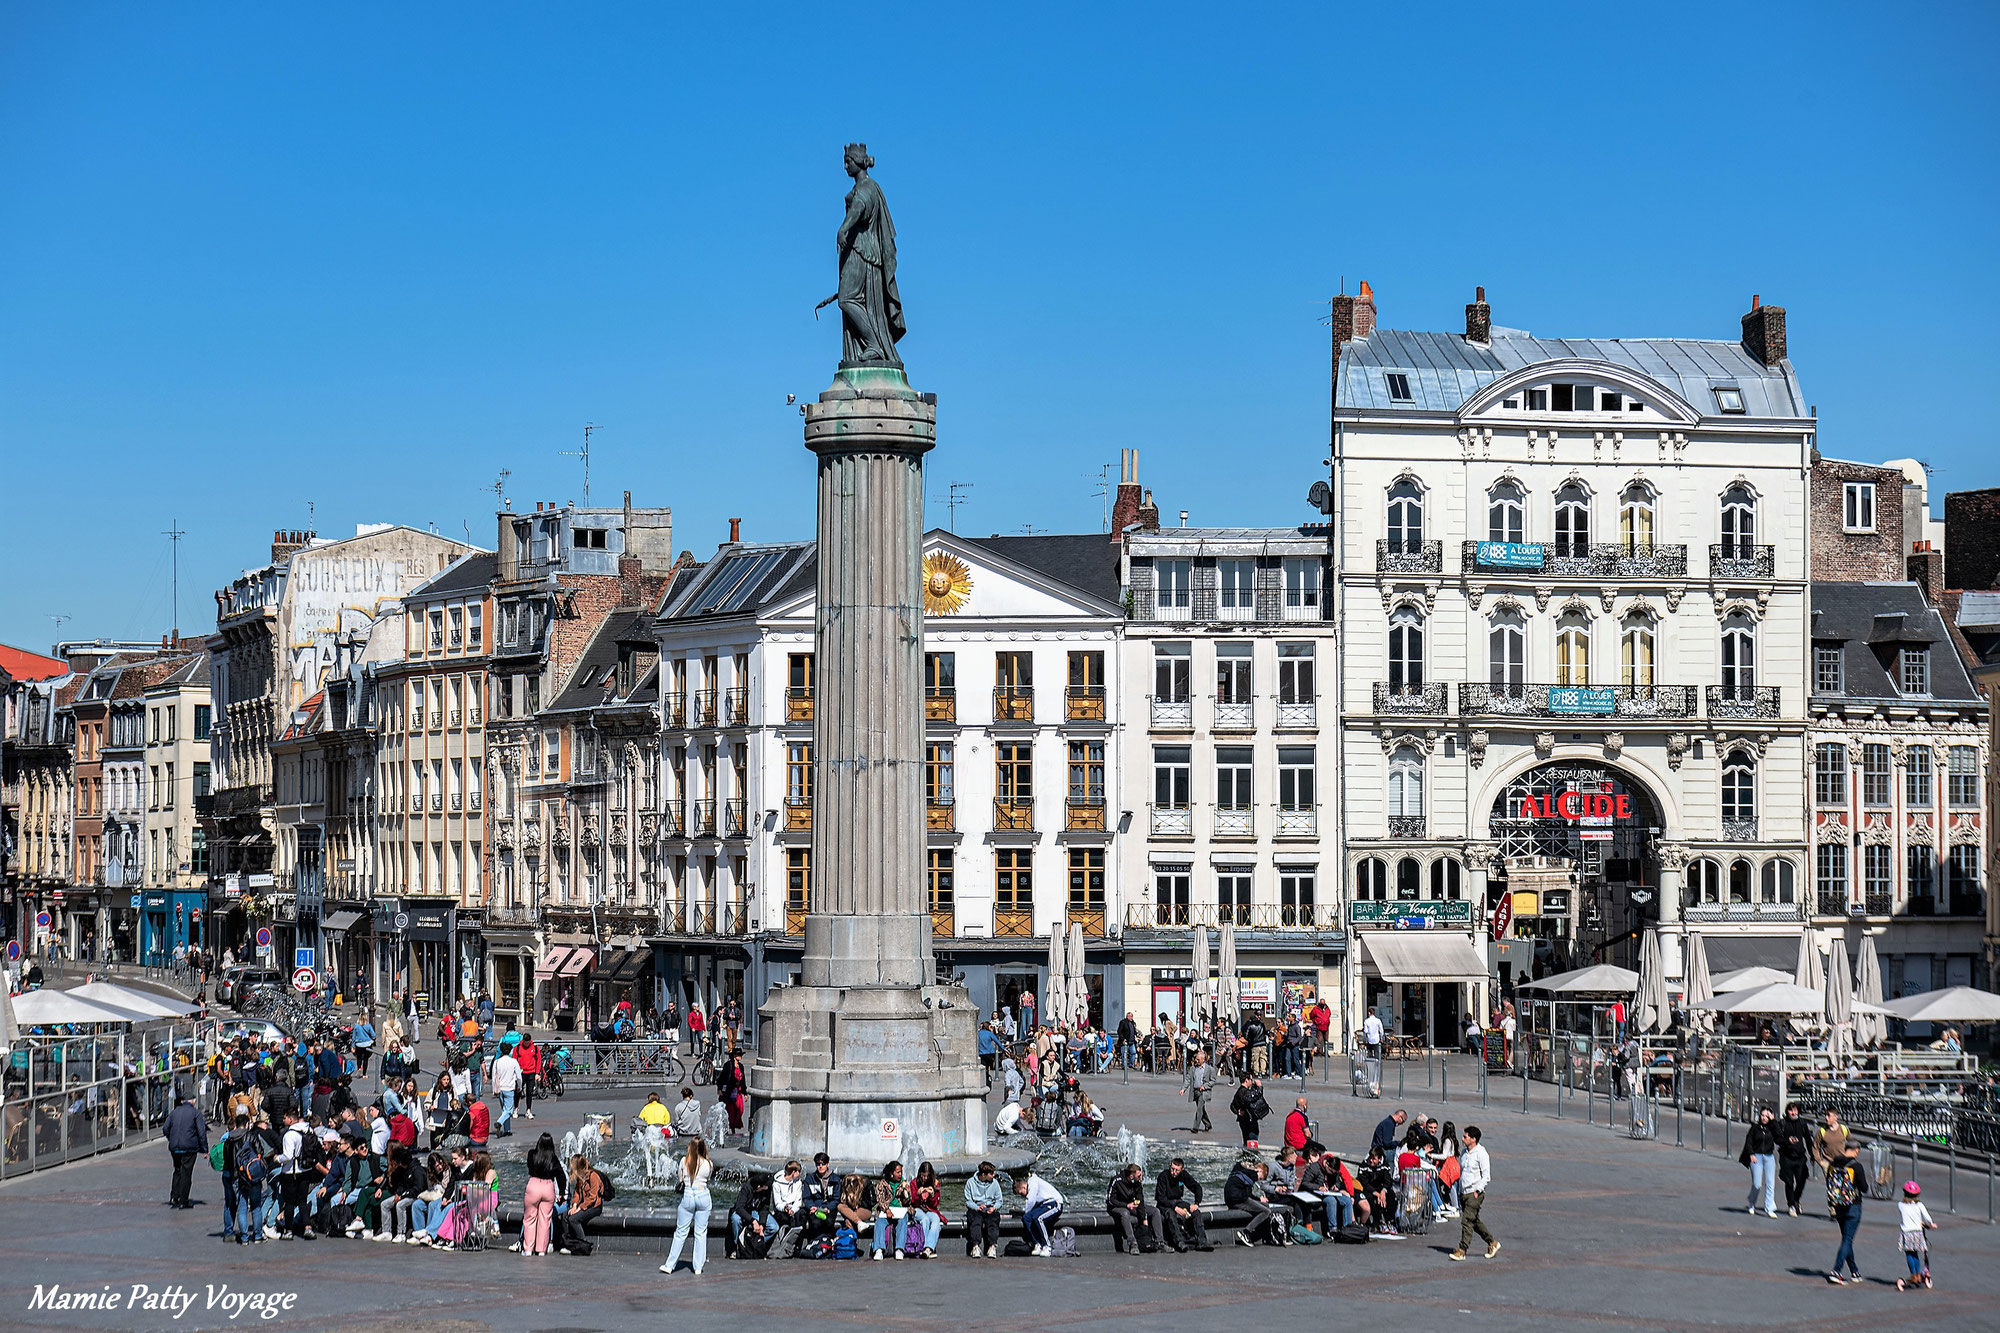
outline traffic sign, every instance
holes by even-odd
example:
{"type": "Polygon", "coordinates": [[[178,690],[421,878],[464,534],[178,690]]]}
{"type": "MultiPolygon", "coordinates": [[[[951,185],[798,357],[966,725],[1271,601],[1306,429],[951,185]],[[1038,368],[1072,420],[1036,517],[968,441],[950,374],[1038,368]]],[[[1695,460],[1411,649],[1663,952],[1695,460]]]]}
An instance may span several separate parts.
{"type": "Polygon", "coordinates": [[[394,917],[394,928],[397,932],[401,932],[407,929],[409,922],[409,913],[400,911],[394,917]]]}
{"type": "Polygon", "coordinates": [[[308,946],[300,946],[295,948],[295,955],[294,964],[296,968],[310,970],[315,966],[315,949],[308,946]]]}
{"type": "Polygon", "coordinates": [[[10,961],[16,961],[21,957],[22,949],[19,940],[9,940],[6,946],[6,958],[10,961]]]}
{"type": "Polygon", "coordinates": [[[316,982],[315,974],[312,968],[308,966],[301,966],[294,971],[291,978],[291,986],[300,993],[309,993],[314,989],[316,982]]]}
{"type": "Polygon", "coordinates": [[[37,926],[41,928],[46,929],[50,927],[52,920],[50,913],[46,911],[42,911],[37,913],[35,920],[37,926]]]}
{"type": "Polygon", "coordinates": [[[272,944],[272,934],[268,926],[257,930],[255,937],[256,946],[261,949],[269,949],[272,944]]]}

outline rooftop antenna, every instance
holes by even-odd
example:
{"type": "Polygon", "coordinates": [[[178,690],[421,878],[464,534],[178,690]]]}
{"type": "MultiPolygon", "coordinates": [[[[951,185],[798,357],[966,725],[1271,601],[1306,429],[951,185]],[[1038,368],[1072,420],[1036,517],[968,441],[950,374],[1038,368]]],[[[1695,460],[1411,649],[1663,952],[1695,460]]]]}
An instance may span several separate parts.
{"type": "Polygon", "coordinates": [[[1113,465],[1105,462],[1095,475],[1097,479],[1093,494],[1100,498],[1102,510],[1102,526],[1107,532],[1110,527],[1110,499],[1112,490],[1109,475],[1113,465]]]}
{"type": "Polygon", "coordinates": [[[491,487],[496,493],[496,505],[500,508],[504,509],[508,507],[504,492],[506,482],[511,473],[510,469],[501,468],[496,480],[491,487]]]}
{"type": "Polygon", "coordinates": [[[1031,524],[1023,524],[1021,530],[1025,535],[1040,535],[1048,533],[1048,529],[1037,527],[1031,524]]]}
{"type": "Polygon", "coordinates": [[[587,423],[583,431],[583,442],[580,451],[559,451],[560,456],[580,457],[583,467],[583,508],[589,508],[589,479],[590,437],[597,428],[593,423],[587,423]]]}
{"type": "Polygon", "coordinates": [[[956,509],[965,503],[964,493],[972,489],[974,483],[952,482],[948,484],[948,495],[946,501],[948,513],[947,530],[956,533],[956,509]]]}
{"type": "Polygon", "coordinates": [[[178,542],[186,533],[178,527],[178,518],[171,520],[171,527],[162,534],[170,538],[172,557],[172,615],[171,620],[173,636],[177,644],[179,639],[178,626],[178,542]]]}

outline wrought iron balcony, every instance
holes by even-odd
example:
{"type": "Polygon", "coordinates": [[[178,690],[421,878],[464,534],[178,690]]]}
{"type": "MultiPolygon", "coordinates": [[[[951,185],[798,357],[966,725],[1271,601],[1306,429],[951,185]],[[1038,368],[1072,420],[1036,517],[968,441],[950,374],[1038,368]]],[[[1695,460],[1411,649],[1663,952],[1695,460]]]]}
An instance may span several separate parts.
{"type": "Polygon", "coordinates": [[[1192,705],[1189,699],[1167,700],[1152,698],[1151,703],[1151,724],[1154,728],[1167,729],[1192,729],[1192,705]]]}
{"type": "Polygon", "coordinates": [[[1276,706],[1276,725],[1278,729],[1312,729],[1316,727],[1316,701],[1288,702],[1281,699],[1276,706]]]}
{"type": "Polygon", "coordinates": [[[1388,682],[1374,682],[1374,710],[1376,714],[1430,714],[1443,715],[1449,712],[1447,684],[1436,682],[1425,684],[1392,684],[1388,682]]]}
{"type": "Polygon", "coordinates": [[[1581,686],[1540,684],[1496,685],[1480,682],[1468,682],[1458,685],[1458,708],[1462,716],[1560,717],[1566,721],[1583,721],[1595,716],[1629,719],[1690,717],[1694,714],[1695,687],[1663,685],[1625,685],[1581,686]]]}
{"type": "Polygon", "coordinates": [[[1946,906],[1948,915],[1984,917],[1986,910],[1984,892],[1979,890],[1958,890],[1950,893],[1943,901],[1946,906]]]}
{"type": "Polygon", "coordinates": [[[926,800],[926,830],[932,832],[951,832],[955,830],[955,805],[952,797],[931,797],[926,800]]]}
{"type": "Polygon", "coordinates": [[[671,804],[660,811],[660,828],[662,837],[686,837],[686,826],[684,812],[680,804],[671,804]]]}
{"type": "Polygon", "coordinates": [[[1032,686],[1002,686],[996,688],[993,693],[995,722],[1013,722],[1030,723],[1034,722],[1033,690],[1032,686]]]}
{"type": "Polygon", "coordinates": [[[1072,796],[1067,800],[1065,828],[1071,830],[1103,831],[1107,828],[1105,800],[1101,797],[1082,797],[1072,796]]]}
{"type": "Polygon", "coordinates": [[[1826,889],[1822,887],[1816,896],[1818,914],[1832,916],[1842,916],[1847,914],[1849,909],[1848,895],[1845,890],[1826,889]]]}
{"type": "Polygon", "coordinates": [[[1707,715],[1711,718],[1739,718],[1772,719],[1780,715],[1780,686],[1706,686],[1707,715]]]}
{"type": "Polygon", "coordinates": [[[1152,834],[1159,836],[1192,836],[1192,809],[1187,806],[1165,806],[1157,804],[1150,806],[1152,834]]]}
{"type": "Polygon", "coordinates": [[[1388,835],[1393,838],[1421,839],[1427,837],[1427,818],[1422,815],[1391,815],[1387,817],[1388,835]]]}
{"type": "Polygon", "coordinates": [[[717,922],[717,910],[712,904],[705,902],[697,902],[693,904],[688,927],[690,933],[706,935],[715,933],[717,922]]]}
{"type": "Polygon", "coordinates": [[[788,798],[785,804],[785,828],[790,831],[810,830],[813,823],[813,802],[809,799],[788,798]]]}
{"type": "Polygon", "coordinates": [[[1069,721],[1103,722],[1107,719],[1106,692],[1102,686],[1071,686],[1066,690],[1065,705],[1065,718],[1069,721]]]}
{"type": "Polygon", "coordinates": [[[1033,827],[1033,806],[1031,800],[1014,800],[1006,798],[995,798],[993,805],[993,828],[997,831],[1031,831],[1033,827]]]}
{"type": "Polygon", "coordinates": [[[462,811],[463,807],[463,798],[461,793],[453,793],[450,797],[450,808],[452,812],[457,813],[462,811]]]}
{"type": "Polygon", "coordinates": [[[467,710],[466,719],[466,725],[470,728],[479,728],[483,722],[483,718],[481,710],[477,708],[467,710]]]}
{"type": "Polygon", "coordinates": [[[713,837],[716,832],[716,802],[712,799],[694,802],[693,836],[702,837],[713,837]]]}
{"type": "Polygon", "coordinates": [[[1088,936],[1101,937],[1106,934],[1106,912],[1103,907],[1085,908],[1070,906],[1064,928],[1066,934],[1070,924],[1081,926],[1084,934],[1088,936]]]}
{"type": "Polygon", "coordinates": [[[440,793],[433,793],[430,797],[430,807],[433,812],[442,812],[444,804],[444,796],[440,793]]]}
{"type": "Polygon", "coordinates": [[[1801,920],[1805,914],[1801,905],[1796,903],[1731,901],[1727,903],[1705,903],[1688,905],[1684,910],[1685,920],[1703,922],[1783,921],[1790,922],[1801,920]]]}
{"type": "Polygon", "coordinates": [[[1865,891],[1860,902],[1849,902],[1847,909],[1848,915],[1888,916],[1892,911],[1892,894],[1889,890],[1865,891]]]}
{"type": "Polygon", "coordinates": [[[720,928],[719,933],[742,935],[748,933],[748,903],[735,902],[727,904],[721,909],[720,928]]]}
{"type": "Polygon", "coordinates": [[[482,793],[476,791],[469,794],[468,799],[468,805],[471,810],[477,811],[482,808],[482,793]]]}
{"type": "Polygon", "coordinates": [[[1323,597],[1317,589],[1301,595],[1288,591],[1280,605],[1280,620],[1290,622],[1316,622],[1323,619],[1323,597]]]}
{"type": "Polygon", "coordinates": [[[748,691],[746,687],[735,687],[724,692],[723,701],[723,725],[732,728],[745,726],[748,722],[748,691]]]}
{"type": "Polygon", "coordinates": [[[1033,913],[1031,909],[1018,909],[1002,908],[995,910],[993,933],[995,937],[1017,938],[1032,938],[1034,934],[1033,913]]]}
{"type": "Polygon", "coordinates": [[[1281,807],[1277,811],[1277,836],[1281,838],[1314,836],[1317,831],[1316,807],[1281,807]]]}
{"type": "Polygon", "coordinates": [[[713,727],[717,725],[720,690],[703,690],[695,693],[693,704],[693,715],[692,726],[697,727],[713,727]]]}
{"type": "Polygon", "coordinates": [[[1535,573],[1557,576],[1652,578],[1685,576],[1687,563],[1685,546],[1631,542],[1597,543],[1560,542],[1544,543],[1503,543],[1466,541],[1461,544],[1461,567],[1464,572],[1515,575],[1535,573]],[[1504,546],[1517,557],[1506,561],[1480,559],[1481,547],[1504,546]]]}
{"type": "Polygon", "coordinates": [[[451,710],[449,714],[449,720],[448,725],[453,729],[459,729],[462,725],[462,710],[451,710]]]}
{"type": "Polygon", "coordinates": [[[785,933],[790,936],[802,936],[808,911],[804,906],[787,905],[785,916],[785,933]]]}
{"type": "Polygon", "coordinates": [[[685,727],[685,695],[677,693],[662,695],[661,701],[662,725],[664,729],[681,729],[685,727]]]}
{"type": "Polygon", "coordinates": [[[1254,705],[1251,701],[1227,701],[1218,699],[1214,706],[1214,730],[1255,730],[1254,705]]]}
{"type": "Polygon", "coordinates": [[[740,798],[724,802],[724,836],[735,838],[747,837],[749,832],[746,801],[740,798]]]}
{"type": "Polygon", "coordinates": [[[1254,807],[1247,805],[1225,805],[1218,803],[1214,808],[1213,832],[1216,837],[1254,837],[1254,807]]]}
{"type": "Polygon", "coordinates": [[[814,690],[809,687],[790,687],[786,693],[786,721],[791,722],[808,722],[814,720],[814,690]]]}
{"type": "Polygon", "coordinates": [[[953,687],[932,687],[925,690],[925,716],[927,721],[934,722],[952,723],[956,721],[956,693],[953,687]]]}
{"type": "Polygon", "coordinates": [[[414,707],[409,710],[409,732],[419,732],[424,729],[425,711],[422,707],[414,707]]]}
{"type": "Polygon", "coordinates": [[[1739,543],[1717,543],[1709,546],[1709,576],[1715,579],[1739,579],[1770,578],[1774,576],[1775,561],[1774,546],[1739,543]]]}
{"type": "Polygon", "coordinates": [[[1442,569],[1442,542],[1437,540],[1423,541],[1405,541],[1381,539],[1376,542],[1377,571],[1384,573],[1440,573],[1442,569]]]}

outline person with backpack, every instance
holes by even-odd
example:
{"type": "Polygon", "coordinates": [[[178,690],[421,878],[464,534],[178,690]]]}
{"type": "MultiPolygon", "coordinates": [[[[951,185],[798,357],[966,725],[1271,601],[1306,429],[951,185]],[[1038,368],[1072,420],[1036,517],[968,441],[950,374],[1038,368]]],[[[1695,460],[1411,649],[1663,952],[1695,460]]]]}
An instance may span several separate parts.
{"type": "Polygon", "coordinates": [[[235,1239],[238,1244],[251,1244],[254,1213],[261,1200],[244,1168],[255,1154],[250,1135],[250,1120],[246,1113],[235,1116],[231,1129],[219,1143],[225,1196],[224,1239],[235,1239]]]}
{"type": "Polygon", "coordinates": [[[1831,1161],[1826,1172],[1827,1205],[1840,1229],[1841,1238],[1832,1267],[1827,1276],[1828,1283],[1836,1285],[1860,1279],[1854,1251],[1854,1242],[1861,1223],[1867,1188],[1866,1176],[1858,1162],[1858,1146],[1843,1136],[1838,1156],[1831,1161]],[[1849,1274],[1845,1279],[1840,1275],[1844,1263],[1849,1274]]]}
{"type": "Polygon", "coordinates": [[[868,1180],[857,1174],[845,1178],[840,1187],[833,1241],[832,1258],[847,1259],[860,1257],[860,1237],[874,1226],[873,1198],[868,1180]]]}
{"type": "Polygon", "coordinates": [[[285,1113],[285,1127],[278,1164],[283,1216],[281,1234],[287,1238],[312,1239],[308,1210],[312,1186],[319,1178],[320,1152],[317,1136],[293,1108],[285,1113]]]}
{"type": "Polygon", "coordinates": [[[1800,1203],[1808,1177],[1813,1144],[1812,1126],[1802,1116],[1797,1104],[1786,1106],[1785,1115],[1776,1125],[1778,1175],[1784,1186],[1788,1215],[1798,1217],[1800,1203]]]}
{"type": "Polygon", "coordinates": [[[1245,1071],[1229,1108],[1242,1132],[1244,1147],[1253,1151],[1259,1150],[1260,1122],[1269,1114],[1270,1109],[1263,1093],[1261,1083],[1245,1071]]]}
{"type": "Polygon", "coordinates": [[[756,1170],[749,1173],[730,1212],[725,1233],[725,1257],[742,1260],[767,1259],[779,1233],[772,1205],[772,1179],[768,1172],[756,1170]]]}
{"type": "Polygon", "coordinates": [[[1031,1255],[1038,1257],[1050,1257],[1053,1253],[1053,1227],[1060,1218],[1065,1204],[1064,1196],[1031,1168],[1027,1175],[1015,1179],[1014,1192],[1024,1200],[1023,1224],[1031,1255]]]}
{"type": "Polygon", "coordinates": [[[1268,1177],[1268,1166],[1258,1159],[1247,1157],[1239,1160],[1224,1184],[1224,1206],[1250,1214],[1248,1223],[1236,1232],[1236,1244],[1247,1247],[1253,1246],[1261,1239],[1268,1244],[1281,1246],[1288,1243],[1288,1220],[1282,1208],[1271,1205],[1265,1183],[1268,1177]]]}
{"type": "Polygon", "coordinates": [[[997,1169],[991,1161],[981,1161],[973,1177],[965,1182],[963,1193],[966,1206],[967,1257],[999,1257],[999,1232],[1003,1193],[997,1178],[997,1169]]]}

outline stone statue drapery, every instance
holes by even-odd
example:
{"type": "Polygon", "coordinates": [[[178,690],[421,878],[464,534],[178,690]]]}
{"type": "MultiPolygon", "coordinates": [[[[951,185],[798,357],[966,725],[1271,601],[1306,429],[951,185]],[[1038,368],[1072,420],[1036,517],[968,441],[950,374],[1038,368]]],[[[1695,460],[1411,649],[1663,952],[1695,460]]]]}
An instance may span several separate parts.
{"type": "Polygon", "coordinates": [[[839,287],[836,298],[843,318],[843,368],[870,366],[901,367],[896,344],[906,331],[896,274],[895,232],[882,190],[866,171],[874,163],[863,144],[848,145],[845,157],[846,169],[856,183],[846,198],[846,213],[837,233],[839,287]]]}

